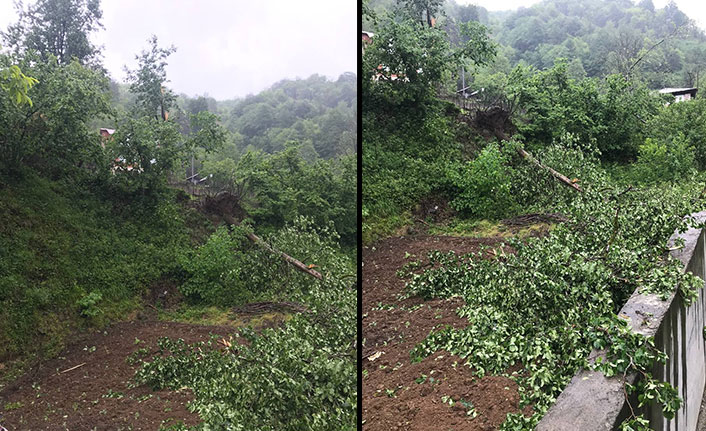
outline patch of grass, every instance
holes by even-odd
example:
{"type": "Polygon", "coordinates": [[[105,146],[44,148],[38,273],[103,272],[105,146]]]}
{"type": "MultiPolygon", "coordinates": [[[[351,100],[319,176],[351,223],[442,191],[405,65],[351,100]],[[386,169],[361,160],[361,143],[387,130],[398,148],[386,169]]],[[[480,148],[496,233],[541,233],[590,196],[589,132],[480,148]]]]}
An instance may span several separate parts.
{"type": "Polygon", "coordinates": [[[5,404],[4,409],[4,410],[9,411],[18,409],[23,407],[24,405],[22,402],[18,401],[16,402],[14,402],[5,404]]]}
{"type": "Polygon", "coordinates": [[[505,225],[501,221],[479,220],[475,220],[459,218],[453,218],[443,225],[434,225],[429,229],[429,233],[433,235],[444,235],[477,238],[486,237],[498,237],[505,238],[514,237],[525,238],[542,231],[551,229],[553,225],[548,223],[536,223],[525,226],[519,229],[505,225]]]}
{"type": "Polygon", "coordinates": [[[188,304],[184,303],[179,305],[176,309],[160,311],[158,318],[165,321],[172,321],[186,323],[208,325],[232,325],[231,313],[230,308],[226,307],[211,306],[188,304]]]}
{"type": "Polygon", "coordinates": [[[413,224],[411,212],[407,211],[401,214],[382,217],[369,217],[364,220],[362,228],[362,233],[363,245],[368,245],[378,240],[397,234],[403,234],[408,226],[413,224]]]}
{"type": "Polygon", "coordinates": [[[153,281],[178,270],[176,257],[190,247],[189,231],[184,222],[183,211],[173,200],[170,190],[155,203],[142,202],[138,196],[127,202],[107,195],[99,185],[82,183],[75,179],[52,181],[27,170],[17,181],[0,187],[0,360],[18,355],[44,358],[53,356],[62,348],[67,334],[79,328],[100,327],[112,321],[126,319],[139,305],[139,298],[153,281]]]}

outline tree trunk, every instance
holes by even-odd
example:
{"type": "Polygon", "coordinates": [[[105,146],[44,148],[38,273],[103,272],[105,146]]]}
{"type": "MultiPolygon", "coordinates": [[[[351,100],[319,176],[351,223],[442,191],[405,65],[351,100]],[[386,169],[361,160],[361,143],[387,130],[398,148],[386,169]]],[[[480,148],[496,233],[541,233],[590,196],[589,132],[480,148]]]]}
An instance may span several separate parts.
{"type": "Polygon", "coordinates": [[[299,270],[308,274],[318,279],[322,280],[322,275],[318,272],[312,269],[300,261],[288,255],[283,252],[276,250],[271,247],[260,238],[252,233],[248,233],[247,236],[252,242],[261,247],[271,252],[271,253],[279,255],[282,259],[299,270]]]}
{"type": "Polygon", "coordinates": [[[517,152],[524,158],[529,161],[537,165],[537,166],[550,172],[551,175],[564,184],[569,187],[570,187],[579,192],[583,191],[581,187],[577,184],[573,182],[567,177],[551,168],[543,165],[530,154],[523,149],[522,148],[518,148],[517,152]]]}
{"type": "MultiPolygon", "coordinates": [[[[520,156],[529,161],[533,163],[539,167],[546,170],[559,181],[565,185],[579,192],[583,192],[582,188],[577,184],[569,179],[569,178],[549,167],[543,165],[529,153],[522,148],[518,148],[517,151],[520,156]]],[[[507,141],[510,139],[501,131],[496,131],[496,135],[499,139],[507,141]]]]}

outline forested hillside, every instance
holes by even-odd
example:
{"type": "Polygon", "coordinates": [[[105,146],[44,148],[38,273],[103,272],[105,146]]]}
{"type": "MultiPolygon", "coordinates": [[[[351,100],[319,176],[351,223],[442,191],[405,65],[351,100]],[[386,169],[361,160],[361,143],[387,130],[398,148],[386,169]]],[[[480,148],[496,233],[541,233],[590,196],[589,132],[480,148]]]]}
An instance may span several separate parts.
{"type": "Polygon", "coordinates": [[[115,82],[101,63],[101,48],[92,44],[91,36],[102,27],[100,1],[39,0],[26,6],[17,5],[20,19],[2,32],[0,59],[0,429],[89,429],[231,429],[236,430],[354,429],[356,413],[356,279],[354,250],[356,238],[355,75],[347,72],[334,81],[315,75],[308,79],[283,80],[259,94],[226,102],[174,94],[165,71],[176,49],[151,36],[122,83],[115,82]],[[60,368],[62,380],[51,384],[60,368]]]}
{"type": "MultiPolygon", "coordinates": [[[[224,125],[231,133],[228,148],[235,155],[251,150],[261,150],[270,154],[283,150],[287,142],[294,141],[302,144],[304,153],[308,159],[321,158],[329,159],[352,154],[356,151],[356,134],[357,80],[355,73],[348,72],[333,80],[317,74],[305,79],[284,79],[258,94],[240,98],[219,101],[207,95],[193,97],[183,94],[178,96],[176,105],[171,114],[184,130],[188,130],[188,117],[204,111],[220,115],[224,125]]],[[[111,81],[112,97],[116,106],[125,111],[134,100],[126,85],[111,81]]]]}
{"type": "MultiPolygon", "coordinates": [[[[459,40],[457,25],[470,21],[478,21],[488,26],[489,33],[499,44],[499,52],[493,64],[493,70],[507,72],[515,65],[521,62],[541,69],[552,67],[557,58],[565,58],[569,64],[569,73],[575,78],[604,76],[611,73],[631,73],[639,76],[651,88],[697,86],[698,77],[705,67],[706,35],[672,2],[661,8],[656,8],[651,0],[636,1],[626,0],[571,0],[543,1],[535,5],[512,11],[490,12],[480,6],[459,4],[451,0],[443,3],[443,16],[439,17],[439,22],[449,34],[452,42],[459,40]]],[[[374,0],[369,3],[370,8],[381,13],[394,9],[395,1],[374,0]]]]}
{"type": "Polygon", "coordinates": [[[686,102],[656,91],[663,86],[696,86],[704,35],[672,4],[656,10],[649,1],[544,1],[533,7],[499,13],[439,0],[365,1],[364,29],[374,34],[364,44],[362,77],[363,239],[363,318],[364,356],[372,358],[363,364],[363,417],[369,430],[386,430],[392,427],[521,430],[533,430],[577,371],[583,367],[611,376],[638,374],[637,382],[623,386],[630,409],[618,429],[646,431],[652,425],[639,407],[655,404],[669,420],[685,405],[673,386],[650,372],[668,357],[648,338],[630,331],[618,313],[633,292],[652,293],[666,301],[673,293],[693,308],[704,283],[667,254],[670,235],[698,224],[687,216],[705,208],[706,103],[701,92],[686,102]],[[600,351],[595,363],[588,358],[594,348],[600,351]]]}

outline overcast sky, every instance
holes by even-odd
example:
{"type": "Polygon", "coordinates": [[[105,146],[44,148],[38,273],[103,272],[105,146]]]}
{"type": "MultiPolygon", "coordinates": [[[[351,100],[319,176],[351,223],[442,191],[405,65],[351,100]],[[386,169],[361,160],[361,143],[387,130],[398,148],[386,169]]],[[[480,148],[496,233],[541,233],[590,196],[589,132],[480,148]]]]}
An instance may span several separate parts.
{"type": "MultiPolygon", "coordinates": [[[[176,45],[177,51],[169,57],[167,72],[171,89],[193,96],[206,93],[220,100],[254,94],[285,78],[305,78],[315,73],[334,78],[345,72],[355,72],[357,68],[357,0],[262,0],[256,1],[234,0],[101,0],[104,30],[99,31],[94,39],[98,45],[104,45],[103,54],[104,64],[113,78],[121,82],[125,79],[124,64],[133,69],[136,65],[135,54],[146,48],[150,34],[157,34],[160,46],[176,45]]],[[[17,21],[12,0],[0,0],[0,28],[5,30],[8,24],[17,21]]]]}
{"type": "MultiPolygon", "coordinates": [[[[456,0],[461,4],[474,4],[482,6],[487,9],[492,11],[513,10],[523,6],[527,7],[540,2],[540,0],[456,0]]],[[[706,30],[706,2],[699,0],[674,0],[680,10],[684,12],[687,16],[695,21],[700,28],[706,30]]],[[[663,8],[670,0],[652,0],[655,8],[663,8]]],[[[633,0],[633,3],[638,3],[638,1],[633,0]]]]}

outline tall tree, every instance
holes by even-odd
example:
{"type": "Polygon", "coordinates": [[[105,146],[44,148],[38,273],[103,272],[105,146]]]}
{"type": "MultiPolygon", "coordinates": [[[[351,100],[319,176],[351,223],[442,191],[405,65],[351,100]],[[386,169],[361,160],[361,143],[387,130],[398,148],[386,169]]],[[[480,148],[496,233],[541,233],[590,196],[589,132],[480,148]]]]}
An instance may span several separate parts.
{"type": "Polygon", "coordinates": [[[468,42],[457,47],[451,47],[446,32],[436,27],[418,27],[411,19],[402,20],[387,18],[378,28],[372,43],[367,47],[363,57],[363,69],[367,75],[363,80],[363,103],[373,103],[380,98],[397,106],[407,103],[415,105],[434,96],[447,74],[459,70],[461,64],[481,65],[486,64],[495,56],[497,49],[487,33],[487,29],[479,23],[471,21],[462,25],[462,33],[468,38],[468,42]]]}
{"type": "Polygon", "coordinates": [[[7,31],[2,33],[3,39],[15,52],[23,52],[27,50],[36,50],[44,60],[51,55],[56,57],[60,64],[68,64],[74,56],[82,64],[98,64],[99,50],[88,40],[91,33],[103,27],[100,21],[102,14],[100,6],[100,0],[38,0],[35,4],[24,8],[21,2],[16,3],[19,19],[17,23],[9,26],[7,31]]]}
{"type": "Polygon", "coordinates": [[[411,15],[419,20],[420,23],[423,27],[425,20],[429,28],[433,26],[432,18],[436,16],[440,11],[444,0],[398,0],[398,4],[402,4],[406,10],[408,10],[411,15]]]}
{"type": "Polygon", "coordinates": [[[126,68],[127,76],[127,81],[130,85],[130,91],[137,95],[137,102],[146,114],[166,121],[168,117],[168,111],[175,103],[176,97],[172,91],[165,86],[168,81],[166,75],[167,57],[176,51],[176,47],[159,48],[157,36],[153,35],[148,41],[149,49],[136,56],[138,63],[138,68],[132,71],[126,68]]]}

